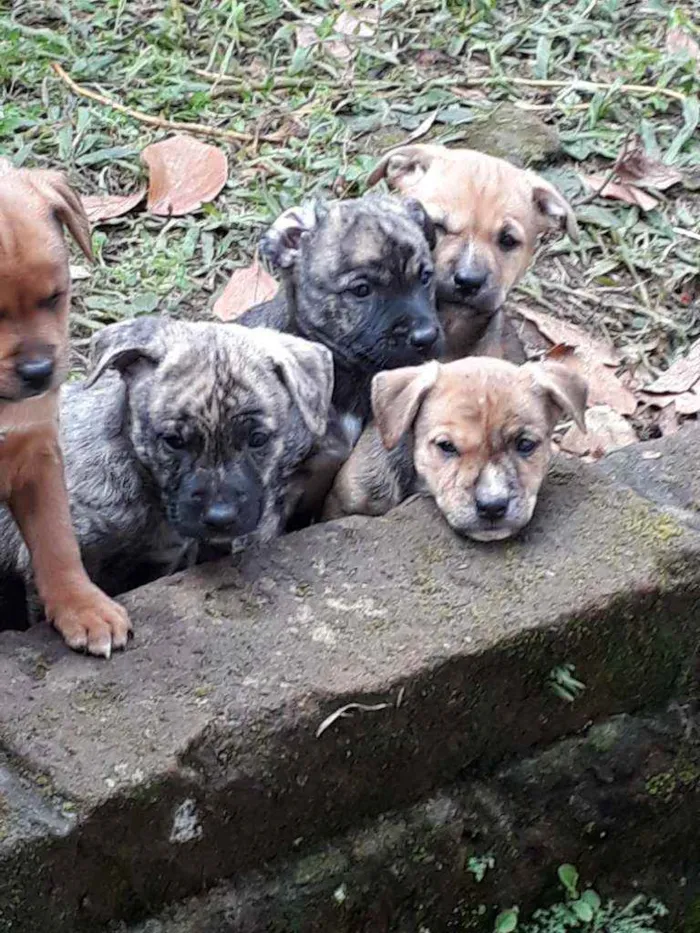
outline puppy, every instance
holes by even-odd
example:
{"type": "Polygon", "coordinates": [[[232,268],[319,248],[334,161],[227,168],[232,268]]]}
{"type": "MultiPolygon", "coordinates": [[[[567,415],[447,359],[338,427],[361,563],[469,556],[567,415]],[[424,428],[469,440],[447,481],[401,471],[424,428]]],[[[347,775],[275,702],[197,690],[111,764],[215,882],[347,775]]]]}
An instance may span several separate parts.
{"type": "MultiPolygon", "coordinates": [[[[72,514],[85,563],[94,579],[111,592],[118,592],[177,568],[182,559],[193,560],[199,545],[233,546],[271,539],[285,523],[295,472],[325,428],[332,390],[332,359],[329,350],[304,340],[266,330],[147,317],[104,328],[93,342],[94,371],[87,381],[65,387],[61,398],[62,438],[72,514]]],[[[0,570],[28,577],[29,566],[8,514],[0,515],[0,570]]]]}
{"type": "Polygon", "coordinates": [[[329,348],[333,356],[335,379],[333,403],[337,416],[352,415],[364,423],[370,414],[370,385],[372,377],[381,370],[422,363],[442,350],[442,333],[436,313],[431,247],[434,243],[434,228],[420,204],[410,198],[404,201],[385,196],[367,196],[361,199],[296,207],[284,212],[264,235],[260,250],[283,275],[283,287],[273,300],[249,309],[238,321],[247,326],[268,326],[313,340],[329,348]]]}
{"type": "Polygon", "coordinates": [[[434,251],[439,316],[446,335],[446,359],[456,359],[470,354],[500,355],[506,345],[522,360],[514,334],[507,334],[508,324],[500,310],[509,292],[522,277],[531,261],[540,236],[553,227],[564,228],[572,240],[578,241],[578,228],[572,208],[556,188],[534,173],[517,168],[506,161],[468,149],[450,149],[437,145],[412,145],[393,150],[384,156],[369,177],[368,184],[373,185],[385,177],[389,187],[421,202],[435,226],[437,242],[434,251]]]}
{"type": "Polygon", "coordinates": [[[365,432],[338,476],[325,508],[326,519],[356,513],[380,516],[415,492],[430,493],[452,529],[478,541],[500,540],[514,535],[530,521],[550,459],[552,430],[562,413],[568,415],[583,429],[587,390],[585,380],[561,362],[529,363],[519,367],[503,360],[473,357],[445,364],[435,362],[379,374],[372,383],[372,398],[375,423],[365,432]]]}
{"type": "Polygon", "coordinates": [[[82,565],[69,514],[58,435],[58,390],[68,366],[68,321],[70,298],[69,254],[61,229],[65,224],[87,257],[91,258],[89,224],[80,201],[59,172],[15,170],[3,162],[0,174],[0,499],[6,503],[31,555],[38,591],[48,616],[70,647],[109,657],[112,649],[125,647],[131,627],[125,610],[106,596],[90,581],[82,565]]]}

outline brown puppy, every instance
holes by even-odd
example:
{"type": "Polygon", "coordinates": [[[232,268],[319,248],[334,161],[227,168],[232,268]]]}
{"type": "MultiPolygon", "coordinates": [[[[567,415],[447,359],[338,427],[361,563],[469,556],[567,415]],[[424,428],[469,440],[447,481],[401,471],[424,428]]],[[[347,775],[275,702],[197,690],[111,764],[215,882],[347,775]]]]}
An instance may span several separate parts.
{"type": "Polygon", "coordinates": [[[437,241],[434,253],[438,310],[446,335],[446,359],[456,359],[471,353],[486,352],[497,356],[505,321],[499,311],[510,291],[526,271],[540,236],[553,227],[562,227],[575,242],[578,238],[578,230],[572,207],[554,187],[534,173],[517,168],[506,161],[468,149],[451,149],[437,145],[412,145],[396,149],[385,155],[369,177],[370,186],[385,177],[389,187],[420,201],[436,227],[437,241]]]}
{"type": "Polygon", "coordinates": [[[71,647],[106,656],[126,644],[130,628],[127,613],[90,582],[83,567],[71,523],[57,433],[57,392],[67,369],[70,277],[68,252],[61,228],[65,224],[87,256],[92,258],[88,221],[79,199],[61,174],[47,171],[19,171],[0,163],[0,499],[6,501],[30,551],[37,587],[48,617],[71,647]]]}
{"type": "Polygon", "coordinates": [[[583,428],[587,389],[585,381],[564,363],[529,363],[519,367],[505,361],[481,357],[471,357],[447,364],[432,363],[380,373],[372,382],[372,400],[376,423],[366,430],[338,476],[326,505],[324,518],[333,518],[356,513],[380,516],[415,492],[429,492],[454,531],[480,541],[499,540],[514,535],[530,521],[550,459],[552,430],[563,412],[583,428]]]}

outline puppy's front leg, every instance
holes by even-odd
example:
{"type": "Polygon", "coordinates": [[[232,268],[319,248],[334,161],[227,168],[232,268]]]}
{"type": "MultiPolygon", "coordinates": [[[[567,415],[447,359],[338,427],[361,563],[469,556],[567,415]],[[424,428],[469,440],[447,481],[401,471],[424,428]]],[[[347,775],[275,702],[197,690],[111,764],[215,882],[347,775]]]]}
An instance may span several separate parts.
{"type": "Polygon", "coordinates": [[[11,492],[9,506],[31,553],[37,588],[48,617],[71,648],[109,657],[113,648],[125,648],[131,628],[126,611],[91,582],[83,566],[71,521],[60,453],[56,439],[43,444],[11,492]]]}

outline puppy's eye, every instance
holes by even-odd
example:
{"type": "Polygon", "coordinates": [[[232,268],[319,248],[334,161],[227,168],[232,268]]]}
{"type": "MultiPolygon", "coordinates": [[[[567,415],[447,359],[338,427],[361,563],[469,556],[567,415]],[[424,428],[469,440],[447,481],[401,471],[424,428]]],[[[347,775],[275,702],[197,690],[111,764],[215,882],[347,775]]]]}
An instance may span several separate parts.
{"type": "Polygon", "coordinates": [[[371,292],[371,288],[369,284],[365,282],[360,282],[353,286],[349,289],[353,295],[359,298],[365,298],[369,296],[371,292]]]}
{"type": "Polygon", "coordinates": [[[166,446],[174,450],[180,450],[184,449],[186,445],[186,441],[181,435],[174,433],[166,433],[161,435],[161,439],[166,446]]]}
{"type": "Polygon", "coordinates": [[[60,301],[63,296],[64,292],[58,290],[44,299],[39,300],[38,305],[42,310],[51,311],[55,311],[60,301]]]}
{"type": "Polygon", "coordinates": [[[458,452],[457,447],[452,442],[447,439],[440,439],[434,442],[439,450],[445,455],[449,457],[457,456],[458,452]]]}
{"type": "Polygon", "coordinates": [[[251,448],[260,448],[267,444],[270,438],[270,434],[264,430],[254,429],[250,434],[248,443],[251,448]]]}
{"type": "Polygon", "coordinates": [[[433,270],[426,267],[421,271],[420,278],[421,284],[425,286],[429,285],[433,278],[433,270]]]}
{"type": "Polygon", "coordinates": [[[523,436],[517,439],[515,446],[518,453],[525,457],[530,455],[538,447],[540,442],[531,438],[523,436]]]}
{"type": "Polygon", "coordinates": [[[511,251],[518,247],[520,243],[514,235],[507,230],[502,230],[499,236],[498,243],[500,248],[505,252],[511,251]]]}

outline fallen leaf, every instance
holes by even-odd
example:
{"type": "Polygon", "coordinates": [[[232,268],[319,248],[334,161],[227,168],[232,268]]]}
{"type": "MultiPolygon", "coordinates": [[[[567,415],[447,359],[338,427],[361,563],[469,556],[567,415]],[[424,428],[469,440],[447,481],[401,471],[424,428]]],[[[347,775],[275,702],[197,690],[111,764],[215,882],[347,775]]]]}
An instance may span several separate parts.
{"type": "Polygon", "coordinates": [[[618,181],[624,184],[629,184],[641,187],[648,187],[660,190],[664,190],[682,181],[683,177],[682,173],[672,166],[651,157],[647,154],[641,139],[638,135],[632,142],[624,147],[616,163],[616,172],[618,181]]]}
{"type": "Polygon", "coordinates": [[[648,393],[644,390],[638,393],[638,400],[644,405],[653,408],[662,409],[675,402],[676,398],[678,397],[677,393],[660,394],[656,395],[648,393]]]}
{"type": "Polygon", "coordinates": [[[679,429],[678,419],[676,413],[675,404],[671,404],[662,411],[657,423],[658,427],[661,431],[663,436],[670,436],[678,433],[679,429]]]}
{"type": "Polygon", "coordinates": [[[663,374],[650,384],[644,387],[644,392],[657,394],[678,393],[687,392],[700,378],[700,339],[692,345],[688,354],[684,357],[675,361],[663,374]]]}
{"type": "Polygon", "coordinates": [[[318,15],[309,17],[304,23],[296,27],[295,32],[297,47],[303,49],[320,43],[327,53],[338,60],[345,63],[349,62],[357,52],[357,40],[370,38],[375,34],[379,17],[378,10],[363,10],[355,12],[345,11],[340,13],[333,25],[333,30],[336,35],[345,36],[349,38],[331,38],[321,39],[317,32],[317,28],[323,21],[323,17],[318,15]]]}
{"type": "Polygon", "coordinates": [[[675,407],[678,414],[688,416],[696,414],[700,412],[700,394],[696,390],[683,393],[677,396],[675,402],[675,407]]]}
{"type": "Polygon", "coordinates": [[[402,146],[410,143],[425,135],[433,125],[438,114],[437,110],[431,113],[421,122],[417,128],[410,133],[406,140],[401,143],[402,146]]]}
{"type": "Polygon", "coordinates": [[[691,35],[681,28],[676,27],[668,30],[666,38],[666,49],[670,54],[686,53],[692,59],[696,60],[700,59],[700,45],[691,35]]]}
{"type": "Polygon", "coordinates": [[[623,383],[613,370],[600,363],[599,359],[593,354],[584,350],[577,350],[575,356],[581,360],[581,369],[587,380],[589,388],[588,395],[589,405],[596,406],[600,405],[609,406],[621,415],[632,415],[636,410],[638,402],[635,393],[623,383]]]}
{"type": "Polygon", "coordinates": [[[320,16],[309,17],[308,21],[297,26],[295,30],[295,35],[297,47],[302,49],[311,47],[320,41],[316,28],[324,19],[320,16]]]}
{"type": "Polygon", "coordinates": [[[339,15],[335,22],[334,27],[335,32],[349,36],[356,36],[362,38],[371,38],[375,33],[379,18],[378,10],[374,9],[368,9],[364,10],[360,10],[355,13],[344,11],[339,15]]]}
{"type": "Polygon", "coordinates": [[[83,206],[91,224],[96,224],[102,221],[113,219],[127,214],[139,204],[145,195],[147,189],[144,187],[129,195],[98,195],[81,197],[83,206]]]}
{"type": "Polygon", "coordinates": [[[166,140],[147,146],[142,153],[142,158],[149,169],[149,183],[147,208],[150,213],[162,216],[181,216],[195,211],[204,203],[212,201],[224,187],[228,176],[228,161],[225,153],[219,148],[203,143],[188,135],[178,134],[166,140]]]}
{"type": "Polygon", "coordinates": [[[578,326],[550,315],[535,311],[524,305],[515,308],[518,314],[534,324],[543,335],[554,344],[562,344],[569,347],[586,348],[596,355],[600,363],[610,366],[618,366],[621,361],[620,353],[610,343],[591,337],[588,333],[578,326]]]}
{"type": "Polygon", "coordinates": [[[662,451],[646,451],[641,454],[641,459],[646,461],[657,460],[662,458],[662,451]]]}
{"type": "Polygon", "coordinates": [[[584,182],[597,196],[616,200],[636,206],[645,211],[651,210],[657,206],[659,201],[643,190],[633,185],[616,183],[603,174],[580,175],[584,182]]]}
{"type": "Polygon", "coordinates": [[[589,408],[586,413],[586,421],[587,433],[582,432],[576,425],[569,429],[562,439],[560,445],[563,450],[582,456],[590,453],[593,457],[597,458],[610,451],[636,443],[638,439],[633,427],[626,419],[607,405],[598,405],[589,408]]]}
{"type": "Polygon", "coordinates": [[[279,285],[255,258],[250,266],[236,270],[232,275],[223,292],[215,303],[213,310],[214,315],[223,321],[232,321],[239,317],[247,310],[254,305],[271,299],[278,292],[279,285]]]}
{"type": "Polygon", "coordinates": [[[93,273],[86,267],[81,265],[73,265],[71,264],[69,268],[71,281],[79,281],[89,279],[93,273]]]}

